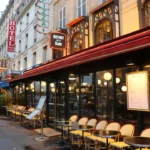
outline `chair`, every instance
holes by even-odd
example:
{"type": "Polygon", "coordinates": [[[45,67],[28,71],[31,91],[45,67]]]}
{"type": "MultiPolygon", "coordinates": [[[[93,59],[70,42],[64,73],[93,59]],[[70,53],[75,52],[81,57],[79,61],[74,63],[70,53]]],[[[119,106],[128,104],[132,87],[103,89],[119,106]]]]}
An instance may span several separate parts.
{"type": "MultiPolygon", "coordinates": [[[[91,147],[92,140],[93,141],[95,141],[94,137],[96,137],[92,134],[91,136],[88,132],[88,135],[87,133],[84,135],[85,139],[85,149],[89,149],[87,148],[91,147]]],[[[105,120],[101,120],[101,122],[100,120],[96,126],[95,130],[98,130],[96,131],[101,130],[105,130],[105,129],[108,124],[109,123],[105,120]]]]}
{"type": "MultiPolygon", "coordinates": [[[[133,136],[135,128],[134,125],[130,124],[126,124],[122,126],[120,130],[121,135],[120,136],[124,138],[125,137],[129,136],[133,136]]],[[[110,143],[110,146],[115,147],[121,149],[123,149],[126,148],[131,146],[122,141],[117,141],[119,142],[110,143]]]]}
{"type": "MultiPolygon", "coordinates": [[[[95,143],[95,150],[98,149],[100,149],[100,143],[106,144],[106,138],[104,138],[98,137],[93,135],[92,137],[87,137],[90,139],[94,141],[95,143]]],[[[120,124],[116,122],[112,122],[111,124],[110,122],[106,128],[106,130],[108,130],[119,131],[120,129],[120,124]]],[[[115,142],[115,139],[111,138],[108,139],[108,144],[113,143],[111,142],[115,142]]],[[[89,150],[91,147],[88,147],[89,150]]]]}
{"type": "MultiPolygon", "coordinates": [[[[71,124],[77,121],[78,120],[78,116],[76,115],[74,115],[70,117],[69,120],[70,125],[71,124]]],[[[71,130],[71,127],[63,127],[63,131],[68,132],[68,130],[71,130]]]]}
{"type": "MultiPolygon", "coordinates": [[[[74,122],[73,126],[75,123],[78,123],[78,125],[86,125],[88,121],[88,118],[86,117],[81,118],[78,122],[74,122]]],[[[70,133],[72,136],[72,142],[73,144],[74,136],[76,137],[76,134],[79,132],[76,130],[71,130],[70,133]]]]}
{"type": "MultiPolygon", "coordinates": [[[[140,135],[142,137],[146,137],[150,138],[150,128],[147,128],[143,130],[140,135]]],[[[149,148],[141,148],[141,150],[150,150],[149,148]]],[[[135,150],[140,150],[140,148],[139,148],[135,150]]]]}

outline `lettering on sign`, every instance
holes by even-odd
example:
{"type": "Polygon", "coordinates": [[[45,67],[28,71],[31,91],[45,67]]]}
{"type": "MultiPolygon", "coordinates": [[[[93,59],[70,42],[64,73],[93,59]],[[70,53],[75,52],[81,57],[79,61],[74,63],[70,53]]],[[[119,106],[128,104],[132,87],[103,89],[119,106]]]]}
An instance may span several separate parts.
{"type": "Polygon", "coordinates": [[[54,49],[61,49],[61,50],[66,48],[66,35],[64,33],[54,32],[55,33],[51,33],[50,36],[50,47],[54,49]]]}
{"type": "Polygon", "coordinates": [[[8,52],[14,52],[15,50],[15,43],[16,29],[16,21],[14,20],[10,20],[9,23],[8,36],[8,52]]]}
{"type": "Polygon", "coordinates": [[[46,34],[48,34],[48,26],[49,20],[48,22],[49,14],[49,0],[39,0],[36,5],[37,11],[36,16],[37,14],[37,19],[36,30],[41,33],[46,34]]]}

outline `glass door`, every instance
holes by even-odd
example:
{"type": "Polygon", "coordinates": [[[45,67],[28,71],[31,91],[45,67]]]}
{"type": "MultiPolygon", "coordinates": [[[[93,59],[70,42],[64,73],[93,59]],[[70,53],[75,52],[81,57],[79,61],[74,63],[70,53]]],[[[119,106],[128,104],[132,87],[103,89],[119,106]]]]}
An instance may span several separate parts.
{"type": "Polygon", "coordinates": [[[50,125],[53,125],[54,124],[54,120],[57,119],[64,119],[65,115],[64,113],[65,111],[65,82],[64,80],[60,80],[62,81],[51,82],[49,88],[49,95],[50,93],[49,100],[49,121],[50,125]]]}

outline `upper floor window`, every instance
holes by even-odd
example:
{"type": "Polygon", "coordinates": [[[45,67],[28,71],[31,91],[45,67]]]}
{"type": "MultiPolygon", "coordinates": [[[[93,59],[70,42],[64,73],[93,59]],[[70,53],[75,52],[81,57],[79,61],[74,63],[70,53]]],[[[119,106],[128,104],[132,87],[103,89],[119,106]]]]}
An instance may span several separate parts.
{"type": "Polygon", "coordinates": [[[24,69],[27,69],[27,57],[25,57],[24,60],[24,69]]]}
{"type": "Polygon", "coordinates": [[[19,40],[19,52],[21,52],[21,40],[19,40]]]}
{"type": "Polygon", "coordinates": [[[105,20],[101,20],[97,25],[95,31],[95,44],[97,44],[101,43],[105,41],[111,40],[113,38],[112,25],[111,21],[108,19],[103,19],[105,20]]]}
{"type": "Polygon", "coordinates": [[[27,49],[28,45],[28,34],[26,34],[25,41],[25,49],[27,49]]]}
{"type": "Polygon", "coordinates": [[[145,5],[145,13],[144,11],[145,15],[145,25],[148,26],[150,25],[150,1],[148,1],[145,5]]]}
{"type": "Polygon", "coordinates": [[[87,15],[86,14],[86,0],[78,0],[77,13],[78,11],[78,17],[83,16],[87,15]]]}
{"type": "Polygon", "coordinates": [[[102,4],[108,0],[100,0],[100,4],[102,4]]]}
{"type": "Polygon", "coordinates": [[[60,9],[60,28],[63,28],[61,29],[65,28],[66,22],[66,7],[62,7],[64,8],[60,9]]]}
{"type": "Polygon", "coordinates": [[[20,22],[20,33],[22,30],[22,22],[20,22]]]}
{"type": "Polygon", "coordinates": [[[30,24],[29,23],[29,13],[27,13],[26,16],[26,25],[30,24]]]}
{"type": "Polygon", "coordinates": [[[20,61],[18,61],[18,71],[20,71],[20,61]]]}
{"type": "Polygon", "coordinates": [[[34,52],[33,55],[33,65],[36,65],[36,52],[34,52]]]}
{"type": "Polygon", "coordinates": [[[48,54],[47,47],[46,45],[44,48],[43,46],[43,62],[46,62],[48,60],[48,56],[47,52],[48,54]]]}
{"type": "Polygon", "coordinates": [[[37,26],[34,26],[34,44],[37,40],[37,31],[36,30],[37,26]]]}

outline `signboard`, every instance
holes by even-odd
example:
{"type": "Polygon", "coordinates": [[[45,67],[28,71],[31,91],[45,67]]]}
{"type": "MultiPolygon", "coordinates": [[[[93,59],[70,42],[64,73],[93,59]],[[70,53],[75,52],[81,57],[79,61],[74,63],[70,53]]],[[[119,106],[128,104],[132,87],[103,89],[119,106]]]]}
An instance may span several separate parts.
{"type": "Polygon", "coordinates": [[[128,110],[133,110],[144,111],[148,111],[150,110],[149,97],[149,84],[148,75],[148,71],[140,71],[138,72],[130,73],[126,75],[127,89],[127,102],[128,110]]]}
{"type": "Polygon", "coordinates": [[[9,24],[8,35],[8,52],[15,52],[15,43],[16,29],[16,21],[14,20],[9,20],[9,24]]]}
{"type": "Polygon", "coordinates": [[[54,49],[61,49],[61,50],[66,48],[66,35],[63,33],[58,33],[60,32],[56,33],[58,32],[54,32],[50,34],[50,47],[54,49]]]}
{"type": "Polygon", "coordinates": [[[36,4],[36,10],[37,10],[36,14],[37,18],[35,19],[37,19],[36,24],[36,28],[37,32],[44,34],[48,34],[49,30],[49,0],[38,0],[36,4]]]}

